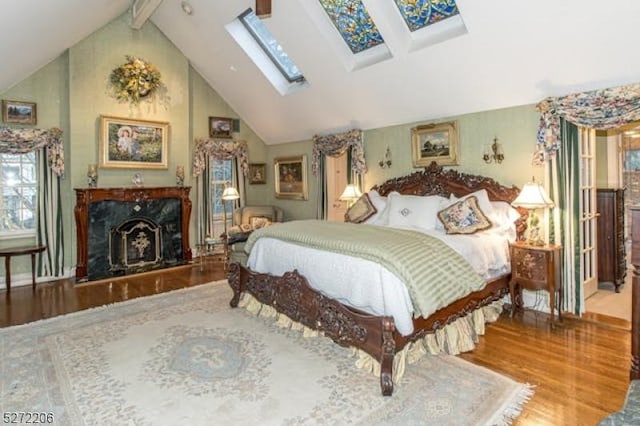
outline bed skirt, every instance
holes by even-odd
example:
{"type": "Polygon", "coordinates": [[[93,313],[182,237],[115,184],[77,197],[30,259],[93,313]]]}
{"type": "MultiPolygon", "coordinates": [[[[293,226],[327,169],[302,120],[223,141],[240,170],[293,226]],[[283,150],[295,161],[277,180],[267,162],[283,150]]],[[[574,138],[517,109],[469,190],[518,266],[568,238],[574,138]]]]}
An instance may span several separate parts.
{"type": "MultiPolygon", "coordinates": [[[[444,353],[454,355],[473,350],[478,342],[479,336],[485,334],[485,323],[495,322],[501,314],[503,307],[503,301],[499,300],[475,310],[467,315],[456,320],[416,341],[408,343],[405,347],[394,356],[393,367],[393,383],[400,383],[403,376],[407,363],[411,364],[428,354],[433,355],[444,353]]],[[[312,329],[292,320],[284,314],[277,312],[275,308],[261,303],[247,292],[241,294],[239,305],[251,313],[258,316],[273,319],[278,326],[302,332],[304,337],[322,337],[323,333],[312,329]]],[[[359,368],[370,372],[376,376],[380,376],[380,362],[364,351],[353,347],[352,352],[356,358],[355,365],[359,368]]]]}

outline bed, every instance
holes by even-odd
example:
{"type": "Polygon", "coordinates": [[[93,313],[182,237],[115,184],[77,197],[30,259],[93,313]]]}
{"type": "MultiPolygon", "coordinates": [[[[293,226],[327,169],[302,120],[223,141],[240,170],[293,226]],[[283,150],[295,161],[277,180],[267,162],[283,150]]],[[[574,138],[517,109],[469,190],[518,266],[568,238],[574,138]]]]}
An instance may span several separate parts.
{"type": "MultiPolygon", "coordinates": [[[[508,293],[509,270],[482,281],[482,285],[473,291],[450,302],[425,316],[411,316],[409,326],[396,324],[398,316],[387,314],[376,314],[371,311],[346,305],[341,297],[328,297],[326,292],[318,291],[295,265],[283,273],[261,273],[237,263],[231,263],[227,280],[234,293],[230,305],[237,308],[242,293],[248,293],[260,303],[272,307],[280,314],[310,329],[319,331],[331,338],[338,344],[355,348],[362,351],[378,362],[382,395],[391,395],[393,391],[394,356],[407,346],[480,309],[500,299],[508,293]]],[[[489,201],[508,203],[514,200],[520,191],[515,187],[506,187],[489,178],[446,170],[432,162],[428,168],[404,177],[395,178],[374,187],[371,191],[389,199],[395,195],[428,197],[439,196],[443,199],[455,200],[479,191],[486,191],[489,201]]],[[[521,239],[526,226],[526,211],[519,210],[519,218],[514,221],[514,238],[521,239]]],[[[267,259],[276,253],[287,258],[293,252],[281,249],[286,245],[271,251],[267,259]]],[[[353,229],[353,224],[344,224],[345,228],[353,229]]],[[[345,278],[334,278],[338,283],[345,278]]],[[[306,256],[307,260],[316,258],[306,256]]],[[[377,228],[373,226],[364,229],[377,228]]]]}

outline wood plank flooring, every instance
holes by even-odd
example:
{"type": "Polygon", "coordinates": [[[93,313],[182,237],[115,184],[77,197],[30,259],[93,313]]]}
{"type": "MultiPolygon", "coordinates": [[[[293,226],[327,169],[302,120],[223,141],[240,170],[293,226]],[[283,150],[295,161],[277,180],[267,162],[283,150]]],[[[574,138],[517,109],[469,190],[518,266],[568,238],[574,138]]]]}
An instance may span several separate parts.
{"type": "MultiPolygon", "coordinates": [[[[601,316],[592,316],[586,319],[565,318],[562,324],[551,327],[548,315],[528,310],[511,317],[505,312],[496,323],[487,325],[487,330],[474,351],[462,354],[461,358],[523,382],[527,382],[535,386],[535,395],[525,406],[515,425],[594,425],[609,413],[619,410],[623,403],[629,381],[630,349],[630,327],[628,322],[601,316]]],[[[102,305],[223,279],[225,274],[221,263],[208,260],[203,269],[197,264],[109,280],[75,285],[73,280],[62,280],[39,284],[34,292],[30,286],[14,287],[9,294],[0,290],[0,327],[21,324],[102,305]]]]}

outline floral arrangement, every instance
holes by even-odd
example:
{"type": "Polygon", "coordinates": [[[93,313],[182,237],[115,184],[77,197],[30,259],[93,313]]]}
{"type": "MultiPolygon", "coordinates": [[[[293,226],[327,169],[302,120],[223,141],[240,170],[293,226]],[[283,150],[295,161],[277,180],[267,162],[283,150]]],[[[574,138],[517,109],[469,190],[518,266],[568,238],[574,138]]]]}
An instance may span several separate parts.
{"type": "Polygon", "coordinates": [[[129,102],[136,105],[143,100],[152,98],[159,91],[165,89],[164,85],[161,80],[161,74],[153,64],[149,63],[142,59],[128,55],[126,55],[127,62],[112,70],[109,78],[109,82],[113,92],[113,96],[120,102],[129,102]]]}

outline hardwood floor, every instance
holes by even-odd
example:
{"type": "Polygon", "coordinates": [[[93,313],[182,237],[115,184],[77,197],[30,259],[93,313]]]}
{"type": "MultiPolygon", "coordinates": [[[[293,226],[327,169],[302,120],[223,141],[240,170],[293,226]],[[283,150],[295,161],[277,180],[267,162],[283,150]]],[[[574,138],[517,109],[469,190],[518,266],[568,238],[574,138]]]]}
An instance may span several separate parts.
{"type": "MultiPolygon", "coordinates": [[[[630,349],[630,328],[628,322],[612,320],[599,315],[597,321],[567,317],[561,325],[550,326],[548,315],[534,311],[525,311],[512,318],[505,312],[496,323],[487,325],[487,330],[474,351],[462,354],[461,358],[523,382],[527,382],[535,386],[535,395],[525,406],[515,425],[594,425],[609,413],[619,410],[623,404],[629,381],[630,349]]],[[[158,272],[153,272],[115,279],[75,285],[73,280],[62,280],[39,284],[34,292],[30,286],[14,287],[10,293],[0,292],[0,327],[21,324],[102,305],[223,279],[225,274],[221,263],[207,260],[202,271],[198,264],[184,266],[158,272]]]]}

